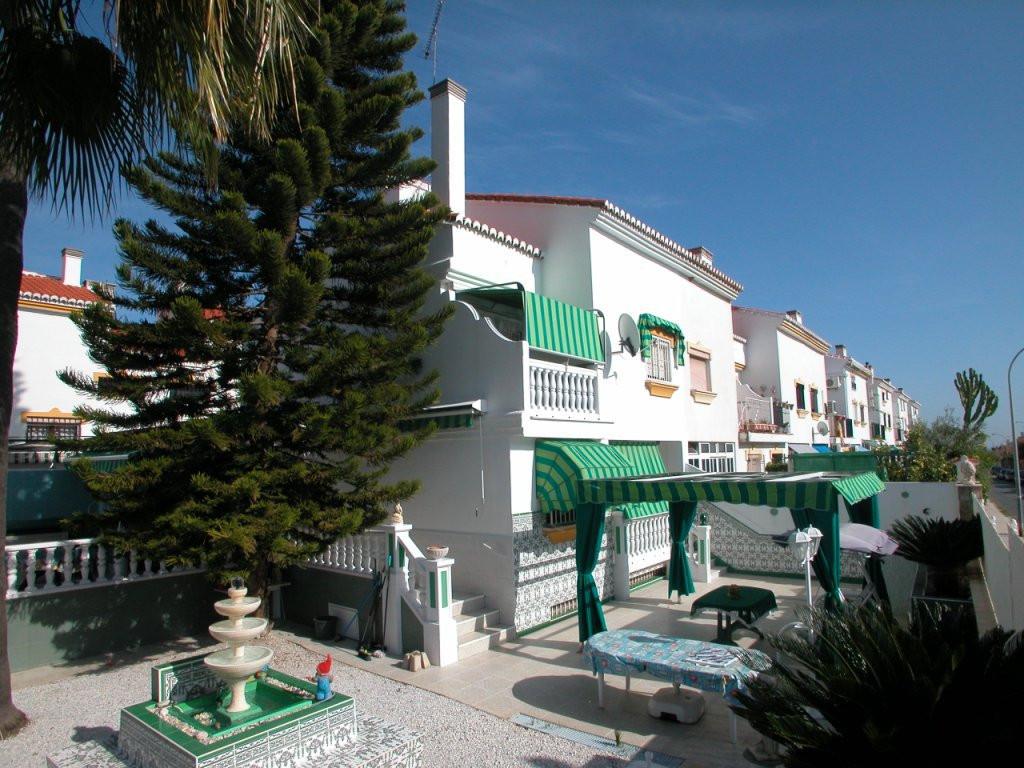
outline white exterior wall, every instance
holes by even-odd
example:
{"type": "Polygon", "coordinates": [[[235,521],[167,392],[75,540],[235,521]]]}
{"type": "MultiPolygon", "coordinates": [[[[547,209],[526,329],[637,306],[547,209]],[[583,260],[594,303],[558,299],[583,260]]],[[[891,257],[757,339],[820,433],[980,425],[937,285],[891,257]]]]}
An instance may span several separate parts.
{"type": "Polygon", "coordinates": [[[782,397],[785,401],[795,403],[791,418],[792,442],[799,443],[828,443],[830,438],[818,434],[816,427],[823,420],[824,404],[827,395],[824,354],[781,332],[777,333],[780,383],[782,397]],[[805,385],[806,409],[802,411],[796,408],[796,384],[799,382],[805,385]],[[818,390],[819,412],[812,412],[810,391],[812,387],[818,390]]]}
{"type": "Polygon", "coordinates": [[[829,379],[835,379],[838,386],[829,389],[829,400],[836,403],[837,413],[853,420],[853,433],[842,440],[843,445],[861,445],[870,439],[869,413],[869,383],[867,378],[848,365],[848,359],[830,356],[826,358],[826,374],[829,379]],[[865,419],[861,421],[859,406],[863,406],[865,419]],[[856,382],[855,389],[852,382],[856,382]]]}
{"type": "Polygon", "coordinates": [[[737,431],[733,337],[731,323],[731,302],[695,285],[678,273],[627,247],[603,232],[592,230],[590,239],[591,269],[593,286],[592,305],[604,312],[613,350],[618,348],[617,322],[621,314],[627,313],[635,319],[645,311],[676,323],[682,329],[688,344],[696,344],[711,351],[711,386],[716,396],[713,402],[706,405],[695,402],[691,394],[689,365],[673,368],[672,383],[680,388],[669,398],[651,396],[646,387],[646,363],[640,355],[613,354],[604,392],[612,422],[605,431],[609,439],[675,441],[710,440],[735,442],[737,431]]]}
{"type": "Polygon", "coordinates": [[[889,425],[886,426],[884,443],[891,446],[896,444],[895,435],[896,415],[894,410],[895,396],[895,389],[890,385],[877,377],[871,382],[870,419],[873,423],[885,424],[885,416],[889,416],[889,425]]]}
{"type": "Polygon", "coordinates": [[[507,245],[500,241],[465,228],[452,226],[442,228],[432,244],[432,253],[437,253],[439,259],[446,261],[446,277],[452,280],[457,290],[473,287],[513,282],[521,283],[527,291],[536,291],[536,277],[540,267],[541,261],[507,245]]]}
{"type": "MultiPolygon", "coordinates": [[[[26,426],[20,415],[25,411],[48,411],[55,408],[70,414],[77,406],[98,403],[83,396],[57,379],[57,372],[69,368],[86,376],[102,371],[101,367],[90,358],[77,326],[72,322],[67,312],[56,311],[18,306],[18,339],[14,361],[14,401],[9,435],[15,438],[24,438],[26,426]]],[[[82,429],[83,436],[92,434],[91,424],[84,423],[82,429]]]]}

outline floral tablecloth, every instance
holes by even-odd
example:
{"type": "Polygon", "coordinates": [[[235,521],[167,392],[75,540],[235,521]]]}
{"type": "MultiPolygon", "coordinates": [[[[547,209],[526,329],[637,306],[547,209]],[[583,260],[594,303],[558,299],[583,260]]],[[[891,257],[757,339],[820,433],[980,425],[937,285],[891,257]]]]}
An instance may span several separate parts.
{"type": "Polygon", "coordinates": [[[708,642],[666,636],[638,630],[613,630],[595,634],[585,642],[583,652],[585,664],[592,667],[594,673],[628,674],[642,672],[664,680],[709,692],[718,693],[728,698],[745,687],[745,681],[758,674],[744,663],[744,656],[765,656],[758,651],[750,651],[708,642]]]}

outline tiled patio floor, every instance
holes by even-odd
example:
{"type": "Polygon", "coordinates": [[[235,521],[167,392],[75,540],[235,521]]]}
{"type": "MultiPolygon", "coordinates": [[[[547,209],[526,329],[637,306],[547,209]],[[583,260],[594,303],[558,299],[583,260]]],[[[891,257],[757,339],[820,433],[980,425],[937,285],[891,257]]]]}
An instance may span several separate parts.
{"type": "MultiPolygon", "coordinates": [[[[649,695],[668,683],[645,677],[633,677],[630,694],[624,691],[624,677],[606,677],[606,708],[597,708],[597,680],[583,665],[578,643],[575,617],[505,644],[449,667],[409,673],[392,660],[361,661],[351,649],[335,656],[346,663],[438,693],[505,719],[521,713],[612,739],[618,730],[624,742],[685,758],[687,768],[749,766],[742,755],[743,749],[757,741],[757,735],[741,720],[739,726],[739,745],[732,745],[729,733],[729,710],[722,699],[708,693],[706,716],[694,726],[652,719],[645,711],[649,695]]],[[[730,583],[766,587],[776,594],[779,610],[758,622],[762,629],[773,632],[794,619],[794,610],[806,599],[802,580],[726,575],[711,584],[697,584],[697,593],[677,602],[667,600],[664,580],[634,592],[630,600],[604,604],[608,629],[630,628],[695,639],[714,640],[716,619],[713,611],[691,619],[689,607],[695,598],[713,588],[730,583]]],[[[309,647],[320,645],[298,635],[293,639],[309,647]]],[[[753,645],[753,635],[736,637],[744,645],[753,645]]]]}

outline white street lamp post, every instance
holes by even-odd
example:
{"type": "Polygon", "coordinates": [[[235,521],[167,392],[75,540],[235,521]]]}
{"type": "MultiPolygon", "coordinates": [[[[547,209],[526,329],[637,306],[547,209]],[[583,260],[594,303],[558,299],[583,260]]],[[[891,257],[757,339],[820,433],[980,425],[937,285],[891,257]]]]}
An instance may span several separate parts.
{"type": "Polygon", "coordinates": [[[1014,356],[1009,365],[1007,375],[1011,433],[1011,445],[1014,463],[1015,490],[1017,498],[1017,513],[1018,535],[1024,536],[1024,500],[1022,496],[1019,451],[1014,413],[1013,394],[1011,375],[1013,366],[1017,359],[1024,351],[1024,346],[1014,356]]]}

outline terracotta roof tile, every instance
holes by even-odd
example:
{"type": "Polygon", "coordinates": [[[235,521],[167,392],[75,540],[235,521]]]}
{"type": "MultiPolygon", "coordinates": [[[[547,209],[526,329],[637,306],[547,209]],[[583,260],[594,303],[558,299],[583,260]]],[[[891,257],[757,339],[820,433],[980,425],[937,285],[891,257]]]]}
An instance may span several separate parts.
{"type": "Polygon", "coordinates": [[[34,301],[62,306],[72,306],[81,307],[101,300],[99,296],[91,290],[84,287],[64,284],[59,278],[28,272],[22,272],[19,298],[34,301]]]}

